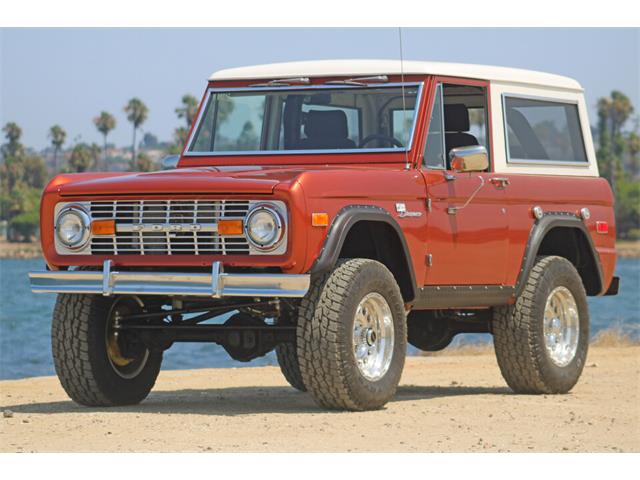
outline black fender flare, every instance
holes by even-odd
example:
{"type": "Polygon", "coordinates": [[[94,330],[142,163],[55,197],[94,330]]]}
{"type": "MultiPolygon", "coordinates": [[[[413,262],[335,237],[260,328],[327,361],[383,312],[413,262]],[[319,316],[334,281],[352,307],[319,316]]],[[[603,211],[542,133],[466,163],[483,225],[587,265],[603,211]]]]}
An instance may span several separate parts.
{"type": "Polygon", "coordinates": [[[582,220],[572,213],[560,212],[545,212],[541,218],[535,221],[530,232],[528,241],[525,249],[521,267],[516,284],[515,295],[517,297],[521,294],[525,286],[530,272],[534,265],[541,244],[547,233],[554,228],[561,227],[575,228],[581,231],[588,242],[588,246],[596,267],[600,286],[600,290],[598,295],[602,295],[606,287],[604,284],[602,267],[599,255],[595,248],[592,238],[582,220]]]}
{"type": "Polygon", "coordinates": [[[337,263],[341,249],[350,230],[357,222],[362,221],[382,222],[392,227],[396,233],[402,247],[410,277],[410,295],[405,300],[409,303],[416,298],[417,288],[415,273],[413,268],[412,257],[403,232],[400,226],[387,210],[377,206],[365,205],[349,205],[341,209],[334,218],[328,231],[322,248],[310,271],[312,275],[326,272],[332,269],[337,263]]]}

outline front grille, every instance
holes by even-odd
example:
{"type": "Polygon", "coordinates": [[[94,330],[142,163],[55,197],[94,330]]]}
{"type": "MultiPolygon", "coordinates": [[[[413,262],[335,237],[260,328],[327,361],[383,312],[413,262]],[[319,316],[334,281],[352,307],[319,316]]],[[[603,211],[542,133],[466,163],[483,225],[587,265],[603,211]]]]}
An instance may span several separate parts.
{"type": "Polygon", "coordinates": [[[114,201],[90,201],[90,212],[93,220],[116,219],[116,234],[112,236],[93,236],[91,243],[91,253],[96,254],[129,255],[238,255],[249,254],[249,244],[244,236],[219,236],[215,227],[220,219],[244,219],[249,208],[249,201],[209,200],[118,200],[114,201]],[[176,231],[151,231],[154,225],[166,230],[163,226],[176,225],[176,231]]]}

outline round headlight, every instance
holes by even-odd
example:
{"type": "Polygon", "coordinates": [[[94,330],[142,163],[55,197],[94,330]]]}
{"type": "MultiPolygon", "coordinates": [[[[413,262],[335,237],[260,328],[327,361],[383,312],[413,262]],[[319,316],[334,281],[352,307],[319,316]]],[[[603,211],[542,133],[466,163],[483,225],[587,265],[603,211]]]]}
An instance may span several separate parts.
{"type": "Polygon", "coordinates": [[[272,248],[279,242],[282,237],[283,232],[282,223],[280,216],[276,211],[269,207],[261,205],[251,210],[247,216],[245,228],[248,238],[253,245],[260,249],[267,250],[272,248]]]}
{"type": "Polygon", "coordinates": [[[55,228],[57,237],[67,248],[79,248],[86,244],[89,238],[90,228],[90,218],[84,211],[74,207],[70,207],[61,211],[57,218],[55,228]]]}

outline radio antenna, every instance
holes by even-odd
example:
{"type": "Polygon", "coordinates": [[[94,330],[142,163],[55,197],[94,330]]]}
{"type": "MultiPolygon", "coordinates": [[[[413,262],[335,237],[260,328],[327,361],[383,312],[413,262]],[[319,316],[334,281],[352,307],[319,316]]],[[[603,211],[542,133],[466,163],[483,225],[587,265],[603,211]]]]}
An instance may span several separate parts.
{"type": "MultiPolygon", "coordinates": [[[[405,141],[408,141],[406,129],[407,128],[406,115],[406,102],[405,98],[404,77],[403,54],[402,31],[402,27],[398,27],[399,41],[400,66],[401,78],[401,92],[402,96],[403,116],[403,124],[402,128],[403,134],[405,141]]],[[[405,145],[405,170],[409,170],[410,168],[408,152],[409,145],[405,145]]]]}

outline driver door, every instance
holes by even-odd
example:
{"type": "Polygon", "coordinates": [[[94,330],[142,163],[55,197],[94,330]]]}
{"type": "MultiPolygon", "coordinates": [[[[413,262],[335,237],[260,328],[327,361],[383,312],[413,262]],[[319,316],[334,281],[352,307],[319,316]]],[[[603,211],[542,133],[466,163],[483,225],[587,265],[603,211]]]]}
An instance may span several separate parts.
{"type": "Polygon", "coordinates": [[[476,172],[457,172],[452,170],[447,159],[452,146],[471,146],[474,141],[491,151],[488,140],[490,136],[486,93],[488,86],[486,82],[465,81],[460,83],[437,83],[434,90],[434,98],[424,156],[422,171],[426,186],[427,200],[430,205],[427,216],[426,236],[427,240],[427,264],[424,285],[502,285],[505,281],[508,241],[508,207],[505,194],[508,182],[504,175],[497,175],[492,172],[491,161],[488,171],[476,172]],[[476,127],[471,128],[472,122],[462,115],[470,115],[473,121],[479,122],[484,118],[484,139],[476,127]],[[458,115],[456,119],[445,117],[449,115],[458,115]]]}

